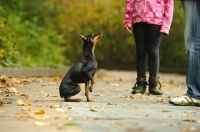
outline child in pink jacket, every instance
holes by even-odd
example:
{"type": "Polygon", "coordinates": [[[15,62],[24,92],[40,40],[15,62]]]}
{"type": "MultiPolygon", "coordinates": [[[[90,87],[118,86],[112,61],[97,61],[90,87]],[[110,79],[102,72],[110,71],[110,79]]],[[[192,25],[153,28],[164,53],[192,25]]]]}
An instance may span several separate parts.
{"type": "Polygon", "coordinates": [[[125,28],[130,34],[131,32],[131,28],[132,26],[136,45],[136,55],[137,57],[136,61],[137,73],[136,83],[134,87],[133,88],[132,94],[139,93],[145,94],[147,84],[146,75],[147,57],[148,55],[149,74],[149,78],[148,82],[149,88],[149,93],[155,95],[161,95],[162,93],[161,88],[161,84],[159,88],[157,84],[160,84],[158,75],[160,62],[159,57],[159,48],[162,34],[163,35],[168,35],[172,21],[173,12],[173,8],[174,4],[173,0],[126,0],[126,5],[125,18],[124,22],[125,28]]]}

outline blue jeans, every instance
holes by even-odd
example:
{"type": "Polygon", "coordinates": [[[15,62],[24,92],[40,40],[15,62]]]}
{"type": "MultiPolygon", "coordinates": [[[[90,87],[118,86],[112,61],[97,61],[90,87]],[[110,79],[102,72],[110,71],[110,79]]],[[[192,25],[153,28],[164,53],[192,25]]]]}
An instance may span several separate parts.
{"type": "Polygon", "coordinates": [[[184,8],[185,21],[184,40],[185,45],[185,49],[188,56],[188,67],[187,71],[186,82],[188,89],[186,95],[196,99],[200,99],[200,0],[182,0],[183,10],[184,8]]]}

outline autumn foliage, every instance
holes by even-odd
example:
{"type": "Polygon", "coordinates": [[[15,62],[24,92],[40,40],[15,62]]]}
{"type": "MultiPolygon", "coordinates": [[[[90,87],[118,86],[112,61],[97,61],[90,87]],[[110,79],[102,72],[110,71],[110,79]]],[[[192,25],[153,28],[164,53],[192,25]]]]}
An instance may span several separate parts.
{"type": "MultiPolygon", "coordinates": [[[[125,1],[121,0],[55,0],[0,0],[0,66],[9,67],[50,67],[61,68],[67,65],[72,65],[80,56],[82,52],[82,41],[78,34],[81,32],[87,35],[92,33],[103,32],[103,37],[101,42],[97,44],[95,51],[96,57],[100,68],[123,69],[128,69],[135,70],[135,45],[133,35],[126,32],[123,25],[125,6],[125,1]]],[[[185,54],[183,41],[184,19],[182,7],[180,1],[175,1],[175,9],[173,21],[169,36],[163,36],[160,49],[161,71],[169,71],[184,72],[187,64],[187,57],[185,54]]]]}

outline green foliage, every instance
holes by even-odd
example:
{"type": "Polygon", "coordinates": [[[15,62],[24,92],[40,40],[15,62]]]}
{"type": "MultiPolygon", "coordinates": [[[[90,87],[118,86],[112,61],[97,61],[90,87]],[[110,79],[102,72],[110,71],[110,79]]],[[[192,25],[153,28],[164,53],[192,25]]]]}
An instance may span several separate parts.
{"type": "MultiPolygon", "coordinates": [[[[77,2],[76,0],[71,1],[63,2],[63,4],[66,8],[63,14],[60,15],[60,21],[63,31],[64,36],[67,43],[65,47],[65,55],[71,60],[68,64],[75,62],[81,54],[82,50],[82,41],[78,37],[77,33],[82,32],[86,34],[95,33],[102,30],[104,34],[102,39],[96,46],[96,58],[101,68],[128,69],[135,69],[136,65],[136,57],[135,44],[133,34],[127,33],[124,29],[124,25],[123,21],[124,19],[125,5],[125,1],[120,0],[116,1],[108,0],[88,0],[90,1],[82,0],[77,2]]],[[[185,54],[183,42],[183,33],[184,19],[182,7],[180,1],[175,1],[173,23],[170,31],[170,35],[166,36],[163,36],[160,48],[161,70],[164,71],[173,71],[184,72],[186,68],[187,64],[187,57],[185,54]]]]}
{"type": "MultiPolygon", "coordinates": [[[[135,44],[133,35],[126,32],[124,28],[124,23],[125,1],[119,0],[114,1],[112,0],[44,0],[0,0],[0,66],[33,67],[60,67],[64,64],[67,65],[71,65],[81,56],[83,43],[78,34],[81,32],[87,35],[92,33],[103,32],[103,38],[96,46],[96,58],[101,68],[128,69],[134,70],[136,61],[135,44]]],[[[184,19],[182,7],[180,1],[175,1],[174,16],[169,36],[163,36],[160,48],[161,70],[166,71],[173,70],[178,71],[185,71],[187,64],[187,57],[185,54],[183,42],[184,19]]]]}
{"type": "Polygon", "coordinates": [[[61,67],[64,58],[62,55],[62,51],[61,46],[64,42],[63,36],[59,34],[56,28],[56,19],[52,19],[55,15],[55,9],[51,6],[56,6],[55,3],[48,3],[48,1],[42,1],[38,0],[30,1],[23,1],[23,0],[16,2],[19,4],[15,4],[16,0],[9,0],[9,2],[3,0],[1,4],[0,11],[0,22],[1,26],[0,35],[0,62],[1,66],[12,67],[61,67]]]}

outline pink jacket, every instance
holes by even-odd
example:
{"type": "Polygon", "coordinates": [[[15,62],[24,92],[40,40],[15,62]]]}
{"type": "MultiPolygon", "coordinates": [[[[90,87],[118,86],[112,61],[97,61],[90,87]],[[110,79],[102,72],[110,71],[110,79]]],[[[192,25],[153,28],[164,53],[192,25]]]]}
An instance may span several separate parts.
{"type": "Polygon", "coordinates": [[[161,29],[160,32],[167,34],[169,34],[170,27],[172,22],[173,12],[174,3],[173,0],[126,0],[126,7],[125,16],[124,25],[127,26],[131,27],[132,24],[139,22],[145,22],[150,24],[161,25],[161,29]]]}

